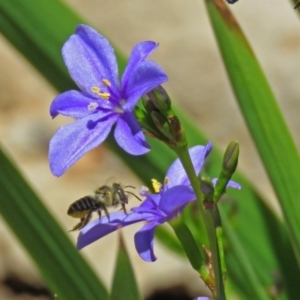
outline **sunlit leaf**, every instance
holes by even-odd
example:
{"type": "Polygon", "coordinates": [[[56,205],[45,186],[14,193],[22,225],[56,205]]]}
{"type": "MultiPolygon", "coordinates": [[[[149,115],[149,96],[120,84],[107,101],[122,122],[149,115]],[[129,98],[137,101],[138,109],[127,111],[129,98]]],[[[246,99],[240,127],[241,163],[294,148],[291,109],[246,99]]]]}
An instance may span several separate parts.
{"type": "Polygon", "coordinates": [[[0,149],[0,196],[1,194],[0,209],[1,213],[4,219],[28,252],[53,292],[58,295],[59,299],[71,300],[94,299],[106,299],[108,294],[104,286],[79,253],[66,235],[37,196],[28,185],[20,173],[13,165],[4,153],[0,149]]]}
{"type": "Polygon", "coordinates": [[[119,247],[116,262],[115,270],[114,274],[112,287],[112,291],[111,295],[109,299],[112,300],[120,300],[118,299],[127,300],[140,300],[142,299],[140,295],[134,273],[124,242],[121,232],[119,235],[119,247]]]}

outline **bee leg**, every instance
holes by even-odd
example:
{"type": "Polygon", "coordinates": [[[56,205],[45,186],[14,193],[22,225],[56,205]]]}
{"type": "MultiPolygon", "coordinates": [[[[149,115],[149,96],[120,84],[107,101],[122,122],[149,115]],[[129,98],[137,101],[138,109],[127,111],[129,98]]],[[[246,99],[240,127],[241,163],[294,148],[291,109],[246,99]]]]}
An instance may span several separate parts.
{"type": "Polygon", "coordinates": [[[81,218],[80,222],[76,225],[75,225],[73,229],[69,231],[74,231],[82,229],[90,220],[92,216],[93,211],[91,210],[90,210],[85,217],[81,218]]]}
{"type": "Polygon", "coordinates": [[[125,203],[123,202],[121,203],[122,209],[126,215],[128,215],[126,209],[125,203]]]}
{"type": "Polygon", "coordinates": [[[86,216],[84,216],[86,217],[82,219],[85,219],[81,221],[82,225],[80,229],[81,229],[90,221],[92,216],[93,210],[90,210],[86,216]]]}
{"type": "Polygon", "coordinates": [[[101,217],[101,210],[98,210],[97,212],[100,220],[101,217]]]}
{"type": "Polygon", "coordinates": [[[103,205],[103,209],[107,218],[108,218],[109,223],[110,221],[110,216],[108,211],[105,205],[103,205]]]}
{"type": "MultiPolygon", "coordinates": [[[[135,194],[131,192],[127,191],[126,190],[127,194],[129,194],[133,196],[140,201],[142,201],[142,199],[140,198],[135,194]]],[[[129,185],[129,187],[130,187],[130,186],[129,185]]]]}
{"type": "Polygon", "coordinates": [[[74,228],[69,231],[69,232],[78,230],[82,228],[83,226],[82,225],[84,221],[85,218],[81,218],[80,222],[78,224],[73,227],[74,228]]]}

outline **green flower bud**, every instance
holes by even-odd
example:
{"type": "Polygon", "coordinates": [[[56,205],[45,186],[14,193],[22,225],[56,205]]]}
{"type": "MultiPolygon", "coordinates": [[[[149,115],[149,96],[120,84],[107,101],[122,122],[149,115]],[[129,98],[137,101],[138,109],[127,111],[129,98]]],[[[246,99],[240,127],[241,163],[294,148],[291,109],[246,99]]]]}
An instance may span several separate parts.
{"type": "Polygon", "coordinates": [[[231,177],[232,175],[235,171],[238,164],[239,150],[239,144],[237,141],[233,141],[229,143],[225,152],[223,160],[223,172],[227,174],[231,177]]]}
{"type": "Polygon", "coordinates": [[[224,155],[222,168],[221,173],[217,181],[215,188],[215,193],[214,195],[215,201],[218,201],[219,199],[226,190],[226,187],[228,183],[235,171],[238,163],[239,151],[239,145],[237,141],[232,141],[228,145],[224,155]]]}
{"type": "Polygon", "coordinates": [[[171,100],[165,89],[161,86],[159,86],[157,87],[147,94],[148,99],[149,103],[150,101],[156,109],[161,112],[166,112],[171,109],[171,100]]]}
{"type": "Polygon", "coordinates": [[[146,111],[150,114],[154,111],[158,111],[158,110],[154,104],[151,100],[150,93],[146,94],[142,97],[142,102],[144,107],[146,111]]]}
{"type": "Polygon", "coordinates": [[[172,140],[173,139],[171,131],[170,126],[167,119],[162,115],[159,112],[153,111],[152,110],[151,115],[152,119],[155,124],[157,129],[166,137],[170,140],[172,140]]]}
{"type": "MultiPolygon", "coordinates": [[[[142,101],[146,112],[143,113],[149,116],[148,118],[143,115],[143,118],[139,117],[138,120],[142,127],[148,133],[152,136],[166,143],[169,147],[173,148],[178,147],[182,147],[187,145],[187,143],[184,131],[177,116],[173,113],[171,106],[171,101],[166,91],[162,86],[159,86],[154,89],[142,97],[142,101]],[[149,118],[151,119],[153,128],[151,128],[151,122],[149,122],[149,118]]],[[[140,116],[142,114],[136,111],[136,115],[140,116]]]]}

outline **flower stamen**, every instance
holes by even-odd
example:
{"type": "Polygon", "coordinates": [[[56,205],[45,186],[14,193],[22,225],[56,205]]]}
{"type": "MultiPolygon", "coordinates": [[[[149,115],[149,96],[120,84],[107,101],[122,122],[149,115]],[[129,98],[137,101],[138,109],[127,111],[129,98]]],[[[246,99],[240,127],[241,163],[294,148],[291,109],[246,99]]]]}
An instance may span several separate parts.
{"type": "Polygon", "coordinates": [[[166,177],[164,179],[164,185],[170,184],[169,183],[169,179],[170,178],[166,177]]]}
{"type": "Polygon", "coordinates": [[[111,82],[107,79],[102,79],[102,82],[105,86],[110,87],[111,86],[111,82]]]}
{"type": "Polygon", "coordinates": [[[95,87],[95,86],[91,88],[91,91],[96,94],[100,93],[100,88],[99,87],[95,87]]]}
{"type": "Polygon", "coordinates": [[[106,92],[101,92],[100,88],[99,87],[95,87],[95,86],[91,88],[91,91],[101,98],[105,100],[109,100],[110,97],[110,93],[106,92]]]}
{"type": "Polygon", "coordinates": [[[156,179],[151,179],[152,185],[155,193],[159,193],[161,191],[162,185],[163,184],[159,183],[156,179]]]}

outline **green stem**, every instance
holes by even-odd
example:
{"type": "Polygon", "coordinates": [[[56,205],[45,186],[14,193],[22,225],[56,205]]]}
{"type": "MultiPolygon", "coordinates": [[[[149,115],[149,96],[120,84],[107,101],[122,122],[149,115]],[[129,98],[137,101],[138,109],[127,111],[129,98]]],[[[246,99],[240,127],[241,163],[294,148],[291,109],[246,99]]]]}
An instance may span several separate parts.
{"type": "Polygon", "coordinates": [[[214,295],[217,300],[226,300],[222,273],[216,234],[212,214],[209,210],[205,210],[203,205],[204,195],[200,189],[200,185],[191,160],[187,147],[181,147],[179,148],[175,148],[173,149],[178,156],[186,172],[195,193],[197,199],[199,203],[200,210],[206,231],[207,235],[207,239],[209,242],[209,250],[211,251],[213,268],[215,279],[216,289],[214,295]]]}

